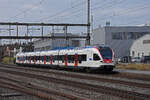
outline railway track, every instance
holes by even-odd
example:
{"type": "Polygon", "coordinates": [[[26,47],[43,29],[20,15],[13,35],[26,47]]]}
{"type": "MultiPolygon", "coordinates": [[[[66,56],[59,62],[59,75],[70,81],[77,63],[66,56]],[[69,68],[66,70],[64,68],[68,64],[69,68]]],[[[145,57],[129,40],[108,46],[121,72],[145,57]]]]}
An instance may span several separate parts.
{"type": "Polygon", "coordinates": [[[86,99],[72,95],[59,92],[60,91],[56,91],[41,87],[31,83],[26,83],[24,80],[24,82],[16,80],[17,79],[13,79],[5,77],[0,77],[0,83],[1,87],[5,87],[7,88],[16,90],[22,92],[32,95],[39,97],[45,100],[45,99],[48,100],[60,100],[56,98],[55,99],[52,95],[51,97],[50,94],[58,97],[58,95],[60,99],[61,98],[68,100],[88,100],[86,99]]]}
{"type": "Polygon", "coordinates": [[[150,96],[150,95],[138,93],[136,92],[127,91],[114,88],[107,87],[98,85],[94,85],[86,83],[73,81],[63,79],[59,79],[45,76],[41,75],[34,74],[25,72],[20,71],[22,72],[12,70],[0,68],[2,69],[0,71],[7,73],[13,74],[14,75],[18,75],[31,78],[35,78],[39,80],[50,81],[57,84],[61,84],[69,86],[71,86],[87,90],[94,91],[98,92],[99,93],[110,95],[123,98],[134,100],[149,100],[150,96]]]}
{"type": "MultiPolygon", "coordinates": [[[[99,77],[89,76],[88,77],[85,75],[81,75],[70,73],[64,73],[56,71],[51,72],[53,71],[42,70],[40,69],[41,70],[37,69],[31,69],[23,67],[19,67],[13,66],[13,69],[15,68],[16,69],[20,69],[24,70],[28,71],[26,70],[36,72],[47,73],[51,75],[58,75],[66,77],[76,78],[83,79],[92,80],[102,82],[107,82],[117,84],[122,84],[130,86],[138,87],[150,89],[150,84],[140,83],[135,82],[121,81],[123,80],[108,79],[99,77]]],[[[12,68],[12,67],[6,66],[4,67],[11,68],[12,68]]]]}
{"type": "MultiPolygon", "coordinates": [[[[121,78],[132,79],[144,81],[150,81],[150,77],[149,79],[150,75],[142,74],[129,73],[125,72],[120,73],[116,72],[104,73],[106,72],[102,73],[104,72],[101,72],[98,74],[95,73],[94,75],[106,76],[110,77],[108,76],[121,78]]],[[[0,65],[4,66],[8,68],[12,68],[11,67],[18,69],[22,69],[29,70],[29,69],[33,71],[37,71],[47,73],[51,73],[49,74],[54,73],[46,70],[48,69],[44,70],[46,69],[43,70],[42,68],[38,69],[40,68],[36,68],[26,67],[28,68],[21,66],[22,67],[13,64],[11,65],[5,64],[5,65],[0,63],[0,65]]],[[[83,74],[88,74],[86,73],[85,73],[83,74]]],[[[58,72],[57,74],[59,74],[58,72]]]]}

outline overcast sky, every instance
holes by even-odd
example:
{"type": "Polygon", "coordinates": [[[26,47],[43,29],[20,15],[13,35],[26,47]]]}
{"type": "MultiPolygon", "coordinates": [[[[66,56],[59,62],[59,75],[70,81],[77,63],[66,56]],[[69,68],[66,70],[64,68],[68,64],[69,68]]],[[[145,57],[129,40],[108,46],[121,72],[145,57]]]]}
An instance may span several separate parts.
{"type": "MultiPolygon", "coordinates": [[[[87,0],[0,0],[0,22],[34,22],[61,23],[86,23],[87,5],[87,0]]],[[[94,19],[94,27],[98,27],[99,23],[100,24],[104,26],[106,22],[106,21],[110,21],[111,25],[117,25],[115,26],[124,25],[138,25],[148,23],[150,22],[150,12],[149,14],[150,8],[150,0],[91,0],[91,15],[93,15],[94,19]]]]}

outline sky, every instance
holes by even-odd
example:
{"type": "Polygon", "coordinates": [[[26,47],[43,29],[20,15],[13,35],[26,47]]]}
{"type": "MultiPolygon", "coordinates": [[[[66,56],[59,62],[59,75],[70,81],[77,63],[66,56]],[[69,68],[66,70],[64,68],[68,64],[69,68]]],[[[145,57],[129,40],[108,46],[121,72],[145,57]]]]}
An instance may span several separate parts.
{"type": "MultiPolygon", "coordinates": [[[[87,21],[87,0],[0,0],[0,13],[1,11],[0,18],[0,22],[37,22],[56,23],[86,23],[87,21]]],[[[150,12],[149,14],[150,8],[150,0],[91,0],[91,14],[93,17],[93,27],[97,27],[100,25],[104,26],[106,22],[106,21],[110,21],[111,25],[119,26],[120,25],[129,25],[129,26],[145,24],[150,22],[150,12]]]]}

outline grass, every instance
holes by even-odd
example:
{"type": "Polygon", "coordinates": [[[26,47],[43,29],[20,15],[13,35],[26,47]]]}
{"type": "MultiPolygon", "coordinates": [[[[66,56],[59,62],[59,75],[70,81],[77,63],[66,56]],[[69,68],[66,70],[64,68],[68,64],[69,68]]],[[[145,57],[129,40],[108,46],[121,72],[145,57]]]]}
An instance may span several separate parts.
{"type": "Polygon", "coordinates": [[[137,70],[141,70],[150,71],[150,64],[119,64],[115,67],[119,69],[124,69],[137,70]]]}
{"type": "Polygon", "coordinates": [[[2,63],[9,64],[13,64],[15,59],[14,57],[5,57],[2,59],[2,63]]]}

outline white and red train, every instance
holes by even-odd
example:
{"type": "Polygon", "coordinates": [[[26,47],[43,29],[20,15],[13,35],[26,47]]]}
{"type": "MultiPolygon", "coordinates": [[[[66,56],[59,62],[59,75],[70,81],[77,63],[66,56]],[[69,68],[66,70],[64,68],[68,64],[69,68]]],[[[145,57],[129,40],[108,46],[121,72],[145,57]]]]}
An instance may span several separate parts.
{"type": "Polygon", "coordinates": [[[105,70],[112,71],[115,67],[114,54],[112,49],[108,47],[104,46],[90,46],[92,47],[88,47],[78,48],[79,47],[73,48],[60,49],[47,51],[36,52],[22,53],[18,53],[16,56],[16,64],[23,65],[32,65],[53,67],[71,68],[77,69],[76,68],[80,69],[91,70],[95,69],[96,70],[105,70]]]}

